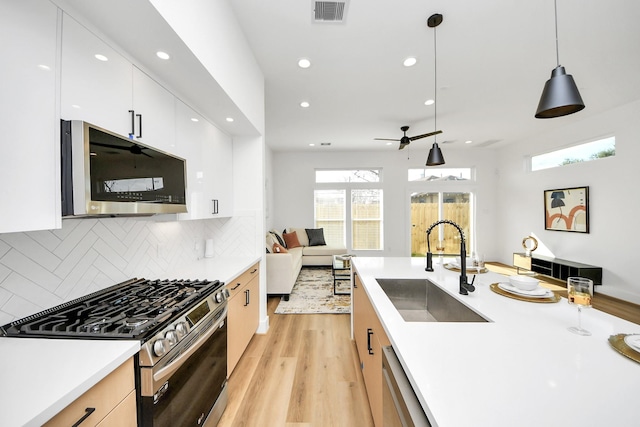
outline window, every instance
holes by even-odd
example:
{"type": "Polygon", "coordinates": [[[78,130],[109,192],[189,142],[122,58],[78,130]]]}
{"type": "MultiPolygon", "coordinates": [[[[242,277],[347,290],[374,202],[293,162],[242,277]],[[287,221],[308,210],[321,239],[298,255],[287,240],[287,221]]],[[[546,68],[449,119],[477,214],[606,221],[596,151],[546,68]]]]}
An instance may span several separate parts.
{"type": "MultiPolygon", "coordinates": [[[[471,234],[471,223],[472,213],[471,194],[467,192],[416,192],[411,195],[411,250],[412,256],[424,257],[427,251],[426,230],[429,226],[439,220],[448,219],[460,226],[464,233],[467,253],[472,249],[471,234]]],[[[444,253],[450,255],[460,255],[460,235],[456,228],[449,225],[438,225],[430,234],[431,251],[437,253],[438,242],[443,241],[444,253]]]]}
{"type": "Polygon", "coordinates": [[[357,183],[380,182],[380,169],[354,169],[352,170],[316,170],[316,183],[357,183]]]}
{"type": "Polygon", "coordinates": [[[615,156],[615,137],[611,137],[578,145],[538,155],[531,156],[531,170],[535,171],[567,165],[571,164],[596,160],[601,158],[615,156]]]}
{"type": "Polygon", "coordinates": [[[408,169],[408,182],[425,181],[429,182],[434,181],[452,181],[471,180],[471,168],[422,168],[418,169],[408,169]]]}
{"type": "Polygon", "coordinates": [[[382,189],[353,189],[351,192],[351,214],[352,236],[352,248],[355,250],[383,250],[382,213],[382,189]]]}
{"type": "Polygon", "coordinates": [[[345,220],[346,190],[315,190],[314,194],[315,216],[315,228],[324,228],[324,236],[327,244],[345,245],[345,220]]]}
{"type": "Polygon", "coordinates": [[[316,187],[314,191],[315,208],[315,227],[324,229],[325,239],[328,244],[332,243],[346,246],[354,250],[383,250],[383,190],[377,187],[382,180],[382,170],[374,168],[362,168],[360,169],[315,169],[316,187]]]}

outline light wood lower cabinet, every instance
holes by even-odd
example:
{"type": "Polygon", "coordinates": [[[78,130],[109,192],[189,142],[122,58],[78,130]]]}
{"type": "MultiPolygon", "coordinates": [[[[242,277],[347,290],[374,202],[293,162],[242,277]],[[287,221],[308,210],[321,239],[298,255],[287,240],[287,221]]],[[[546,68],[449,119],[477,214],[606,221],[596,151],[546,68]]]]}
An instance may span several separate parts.
{"type": "Polygon", "coordinates": [[[98,425],[102,427],[135,427],[137,423],[136,414],[136,398],[133,367],[133,359],[131,358],[99,382],[46,423],[44,427],[62,426],[66,427],[77,424],[82,419],[84,420],[77,425],[84,426],[98,425]]]}
{"type": "Polygon", "coordinates": [[[354,277],[353,302],[353,330],[366,389],[375,426],[383,426],[383,414],[382,409],[383,393],[382,348],[391,344],[369,299],[357,274],[354,277]]]}
{"type": "Polygon", "coordinates": [[[259,263],[256,263],[237,278],[226,285],[231,294],[228,306],[228,338],[227,373],[229,377],[257,329],[259,322],[259,263]]]}

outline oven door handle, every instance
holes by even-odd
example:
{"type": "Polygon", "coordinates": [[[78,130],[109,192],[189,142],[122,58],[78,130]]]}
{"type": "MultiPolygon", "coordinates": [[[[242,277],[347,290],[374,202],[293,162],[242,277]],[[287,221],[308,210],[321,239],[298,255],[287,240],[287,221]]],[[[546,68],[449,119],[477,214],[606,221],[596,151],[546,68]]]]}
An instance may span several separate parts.
{"type": "Polygon", "coordinates": [[[198,340],[181,354],[173,361],[169,364],[153,374],[154,383],[160,382],[164,382],[183,365],[183,363],[209,339],[219,328],[223,326],[226,319],[226,314],[207,330],[205,334],[201,336],[198,340]]]}

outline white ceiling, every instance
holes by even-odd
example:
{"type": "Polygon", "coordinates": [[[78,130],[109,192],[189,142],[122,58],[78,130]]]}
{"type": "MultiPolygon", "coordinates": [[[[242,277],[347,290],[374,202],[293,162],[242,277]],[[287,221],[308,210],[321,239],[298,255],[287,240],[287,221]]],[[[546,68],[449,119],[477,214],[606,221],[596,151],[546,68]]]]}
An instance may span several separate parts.
{"type": "MultiPolygon", "coordinates": [[[[640,2],[633,0],[558,0],[558,26],[560,62],[575,79],[586,105],[585,111],[561,118],[541,120],[533,118],[542,89],[556,63],[553,0],[522,1],[504,0],[465,1],[461,0],[350,0],[344,23],[312,23],[313,0],[237,0],[230,2],[264,73],[266,85],[266,144],[275,150],[397,150],[374,138],[400,138],[402,125],[410,125],[409,137],[434,130],[434,106],[424,106],[424,100],[434,97],[434,30],[426,25],[427,18],[434,13],[444,14],[444,21],[437,29],[437,127],[444,132],[436,138],[447,149],[477,146],[497,147],[577,121],[640,98],[640,2]],[[408,56],[418,57],[418,63],[409,69],[401,63],[408,56]],[[313,65],[306,70],[296,66],[301,57],[309,58],[313,65]],[[298,106],[303,99],[312,105],[306,110],[298,106]],[[319,147],[322,142],[331,142],[331,147],[319,147]]],[[[411,147],[428,149],[435,138],[431,137],[412,142],[411,147]]]]}

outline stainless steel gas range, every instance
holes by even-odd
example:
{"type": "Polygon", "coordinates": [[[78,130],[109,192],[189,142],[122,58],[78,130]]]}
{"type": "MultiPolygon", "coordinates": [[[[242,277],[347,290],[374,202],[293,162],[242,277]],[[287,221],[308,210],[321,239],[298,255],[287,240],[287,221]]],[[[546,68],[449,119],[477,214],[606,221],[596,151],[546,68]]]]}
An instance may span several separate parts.
{"type": "Polygon", "coordinates": [[[227,398],[226,384],[227,380],[227,299],[229,294],[222,282],[191,280],[157,280],[133,279],[8,324],[0,328],[0,335],[14,337],[141,340],[141,351],[135,356],[138,423],[141,427],[154,426],[189,426],[216,425],[226,406],[227,398]]]}

